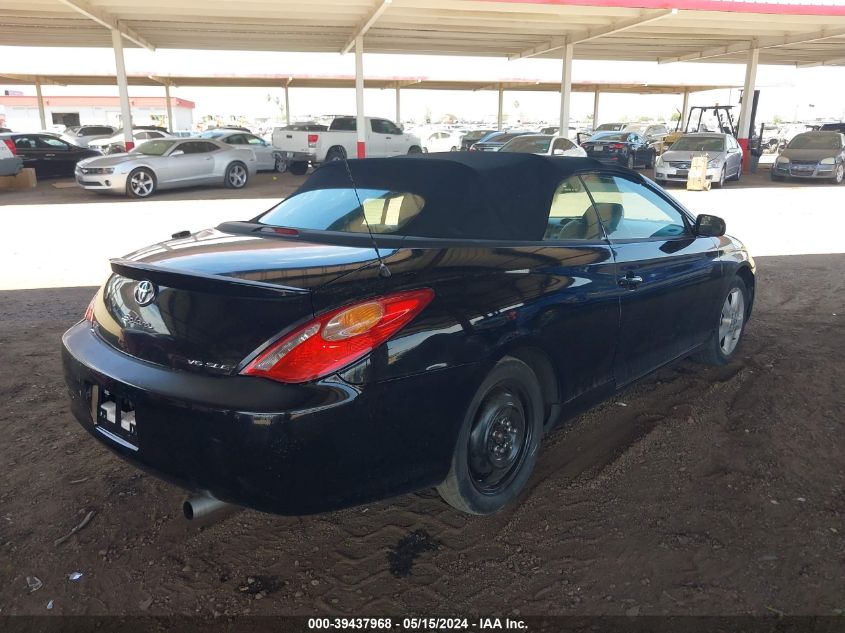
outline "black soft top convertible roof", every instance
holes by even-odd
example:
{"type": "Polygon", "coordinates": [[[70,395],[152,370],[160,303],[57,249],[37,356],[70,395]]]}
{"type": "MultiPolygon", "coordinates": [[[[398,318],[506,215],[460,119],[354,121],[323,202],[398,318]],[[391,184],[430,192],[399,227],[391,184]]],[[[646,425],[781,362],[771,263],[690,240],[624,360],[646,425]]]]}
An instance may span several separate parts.
{"type": "Polygon", "coordinates": [[[502,240],[540,240],[545,233],[554,192],[563,180],[578,172],[597,170],[614,170],[590,158],[554,157],[515,153],[466,153],[448,152],[360,160],[334,161],[321,165],[294,195],[313,190],[336,188],[351,188],[350,171],[358,189],[382,189],[397,192],[409,192],[424,197],[425,203],[422,212],[403,226],[401,234],[436,238],[502,240]]]}

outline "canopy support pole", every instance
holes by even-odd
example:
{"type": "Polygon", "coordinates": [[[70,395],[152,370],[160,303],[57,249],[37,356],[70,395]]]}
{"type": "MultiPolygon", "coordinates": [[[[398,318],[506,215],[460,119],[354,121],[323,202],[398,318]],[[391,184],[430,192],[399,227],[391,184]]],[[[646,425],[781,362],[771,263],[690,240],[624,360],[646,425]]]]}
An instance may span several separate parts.
{"type": "Polygon", "coordinates": [[[401,105],[400,86],[398,83],[395,88],[395,123],[401,127],[401,105]]]}
{"type": "Polygon", "coordinates": [[[366,136],[364,106],[363,54],[363,37],[359,35],[355,39],[355,82],[356,104],[357,158],[365,158],[366,154],[366,136]]]}
{"type": "Polygon", "coordinates": [[[41,84],[40,80],[36,80],[35,84],[40,122],[42,131],[46,131],[46,115],[45,106],[43,98],[41,84]]]}
{"type": "Polygon", "coordinates": [[[171,133],[174,131],[174,124],[170,91],[170,84],[165,82],[166,112],[167,110],[167,126],[171,133]]]}
{"type": "Polygon", "coordinates": [[[501,84],[499,84],[498,89],[498,99],[497,122],[497,130],[501,132],[503,125],[503,112],[504,94],[504,90],[501,84]]]}
{"type": "Polygon", "coordinates": [[[599,114],[600,96],[600,92],[597,88],[594,92],[593,115],[593,130],[599,125],[599,114]]]}
{"type": "Polygon", "coordinates": [[[743,151],[743,171],[748,172],[750,165],[750,155],[749,140],[751,133],[751,115],[753,106],[757,68],[759,59],[759,48],[755,47],[750,50],[747,65],[739,120],[738,133],[739,138],[737,140],[743,151]]]}
{"type": "Polygon", "coordinates": [[[122,124],[124,139],[124,145],[127,152],[134,148],[134,144],[132,132],[132,124],[130,104],[128,93],[128,84],[125,67],[123,49],[122,34],[116,29],[112,29],[111,31],[115,62],[117,80],[120,99],[122,124]]]}
{"type": "Polygon", "coordinates": [[[688,89],[683,92],[683,97],[681,113],[680,120],[680,131],[682,132],[686,129],[688,113],[689,109],[689,99],[690,93],[688,89]]]}
{"type": "Polygon", "coordinates": [[[291,122],[290,107],[289,90],[289,86],[290,80],[287,81],[284,87],[285,109],[285,117],[286,125],[290,126],[291,122]]]}
{"type": "Polygon", "coordinates": [[[563,48],[561,86],[560,115],[559,134],[563,136],[568,136],[570,113],[571,87],[572,75],[572,64],[574,44],[566,43],[563,48]]]}

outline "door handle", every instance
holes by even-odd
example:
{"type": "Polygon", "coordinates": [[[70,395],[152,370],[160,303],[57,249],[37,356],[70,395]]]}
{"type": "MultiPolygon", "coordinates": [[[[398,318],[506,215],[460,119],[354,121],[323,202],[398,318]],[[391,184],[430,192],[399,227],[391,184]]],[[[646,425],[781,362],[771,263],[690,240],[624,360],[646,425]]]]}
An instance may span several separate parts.
{"type": "Polygon", "coordinates": [[[641,276],[635,275],[629,272],[626,276],[619,279],[619,286],[625,288],[629,290],[633,290],[637,289],[639,285],[643,283],[643,279],[641,276]]]}

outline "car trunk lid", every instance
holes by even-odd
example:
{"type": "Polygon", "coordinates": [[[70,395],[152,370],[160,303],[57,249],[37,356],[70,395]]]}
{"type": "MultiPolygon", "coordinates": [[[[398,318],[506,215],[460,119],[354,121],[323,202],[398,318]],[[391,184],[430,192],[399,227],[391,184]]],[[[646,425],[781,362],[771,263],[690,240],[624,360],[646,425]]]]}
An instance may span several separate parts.
{"type": "Polygon", "coordinates": [[[98,333],[106,342],[132,356],[153,363],[182,370],[219,375],[233,374],[246,357],[285,330],[313,316],[312,291],[347,273],[368,265],[375,257],[372,249],[253,237],[235,236],[215,231],[206,231],[186,238],[162,243],[112,262],[113,273],[95,302],[94,317],[98,333]]]}

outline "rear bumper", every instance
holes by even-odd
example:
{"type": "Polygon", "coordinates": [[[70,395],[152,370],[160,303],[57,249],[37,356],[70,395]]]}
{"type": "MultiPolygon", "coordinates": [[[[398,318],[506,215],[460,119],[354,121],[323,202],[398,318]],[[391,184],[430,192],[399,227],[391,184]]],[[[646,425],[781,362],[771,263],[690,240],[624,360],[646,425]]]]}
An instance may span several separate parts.
{"type": "Polygon", "coordinates": [[[261,378],[237,376],[215,377],[172,370],[134,359],[104,343],[85,321],[69,329],[63,337],[63,367],[73,412],[79,423],[98,440],[126,460],[184,488],[208,490],[222,500],[278,514],[306,514],[337,509],[437,485],[446,476],[460,424],[480,375],[475,365],[457,367],[370,385],[352,386],[335,377],[311,385],[285,385],[261,378]],[[137,450],[127,447],[99,432],[92,417],[91,389],[94,384],[132,403],[136,416],[137,450]]]}
{"type": "Polygon", "coordinates": [[[278,155],[284,160],[290,163],[295,162],[306,162],[315,163],[317,160],[317,156],[315,152],[290,151],[278,149],[274,149],[274,154],[278,155]]]}

